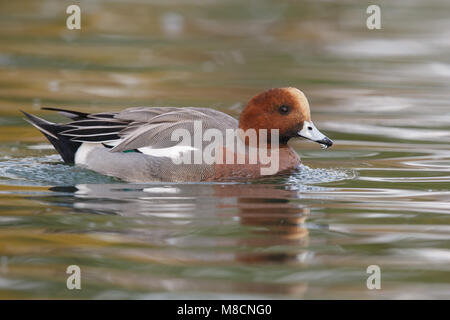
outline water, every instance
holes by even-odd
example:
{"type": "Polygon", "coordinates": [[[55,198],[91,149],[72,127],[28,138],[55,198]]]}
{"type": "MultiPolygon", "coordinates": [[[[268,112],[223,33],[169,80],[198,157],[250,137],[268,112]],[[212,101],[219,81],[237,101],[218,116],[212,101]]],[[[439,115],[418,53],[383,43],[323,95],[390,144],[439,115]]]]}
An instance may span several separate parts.
{"type": "Polygon", "coordinates": [[[382,2],[382,30],[370,31],[365,28],[365,5],[359,2],[226,1],[216,2],[180,1],[81,1],[82,32],[65,29],[65,3],[56,0],[0,2],[0,298],[292,298],[376,298],[450,298],[450,106],[450,4],[445,1],[382,2]],[[129,184],[63,163],[40,134],[21,119],[20,109],[57,121],[61,117],[38,109],[43,106],[72,108],[88,112],[115,111],[138,105],[212,107],[237,117],[250,96],[270,87],[290,85],[301,88],[311,100],[313,120],[319,129],[336,142],[331,149],[321,150],[319,145],[304,141],[291,142],[304,161],[301,169],[285,175],[240,183],[129,184]],[[82,269],[82,291],[66,289],[66,267],[77,264],[82,269]],[[378,265],[382,271],[381,290],[367,290],[367,266],[378,265]]]}

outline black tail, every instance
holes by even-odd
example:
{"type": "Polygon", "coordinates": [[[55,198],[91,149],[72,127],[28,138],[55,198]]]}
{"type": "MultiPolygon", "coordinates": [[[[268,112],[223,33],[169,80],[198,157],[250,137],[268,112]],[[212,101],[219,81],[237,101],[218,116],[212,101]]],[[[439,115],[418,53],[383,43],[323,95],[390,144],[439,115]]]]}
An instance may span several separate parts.
{"type": "MultiPolygon", "coordinates": [[[[75,142],[70,140],[70,138],[59,134],[61,132],[68,129],[68,127],[62,124],[58,124],[50,122],[33,115],[27,113],[23,111],[22,112],[27,118],[25,120],[42,132],[46,137],[52,144],[61,156],[63,158],[64,162],[72,164],[74,163],[75,154],[81,144],[80,142],[75,142]]],[[[78,114],[74,112],[72,114],[77,117],[83,117],[84,114],[78,114]]],[[[67,111],[58,109],[57,111],[67,111]]]]}

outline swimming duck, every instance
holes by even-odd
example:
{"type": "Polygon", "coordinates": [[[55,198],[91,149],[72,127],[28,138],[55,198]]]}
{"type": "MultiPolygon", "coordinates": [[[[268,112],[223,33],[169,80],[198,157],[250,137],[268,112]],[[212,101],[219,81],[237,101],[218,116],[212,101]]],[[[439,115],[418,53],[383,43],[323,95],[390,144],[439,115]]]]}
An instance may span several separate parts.
{"type": "MultiPolygon", "coordinates": [[[[274,155],[276,146],[277,166],[273,174],[294,169],[300,165],[300,157],[287,143],[292,138],[302,137],[319,143],[324,149],[329,147],[334,143],[319,131],[311,120],[309,103],[304,94],[296,88],[289,87],[270,89],[253,97],[241,113],[239,120],[215,109],[190,107],[135,107],[126,109],[120,112],[105,112],[92,114],[56,108],[42,108],[46,110],[57,111],[71,120],[67,123],[53,123],[24,112],[27,121],[42,132],[60,154],[65,163],[78,165],[103,174],[134,182],[166,181],[170,182],[197,181],[219,181],[239,179],[250,179],[262,177],[261,168],[268,165],[258,159],[254,162],[248,161],[240,162],[235,160],[239,155],[235,149],[223,144],[216,151],[216,159],[223,160],[228,156],[236,161],[195,162],[188,163],[179,160],[205,146],[205,140],[195,146],[195,142],[180,145],[179,140],[174,141],[173,134],[178,130],[193,134],[210,129],[225,137],[229,129],[245,131],[255,129],[258,147],[262,141],[261,131],[268,130],[266,148],[274,155]],[[277,133],[275,141],[273,132],[277,133]]],[[[248,147],[244,152],[244,159],[248,160],[248,147]]],[[[248,137],[244,135],[245,146],[249,144],[248,137]]]]}

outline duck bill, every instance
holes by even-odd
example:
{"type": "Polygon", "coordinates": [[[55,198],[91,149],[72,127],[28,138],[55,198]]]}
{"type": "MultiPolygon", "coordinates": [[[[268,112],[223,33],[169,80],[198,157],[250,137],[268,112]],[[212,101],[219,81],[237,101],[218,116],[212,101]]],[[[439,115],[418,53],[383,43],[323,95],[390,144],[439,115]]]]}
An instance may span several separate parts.
{"type": "Polygon", "coordinates": [[[311,121],[304,121],[303,128],[298,133],[299,136],[304,138],[318,143],[321,145],[322,149],[326,149],[332,146],[334,142],[320,132],[311,121]]]}

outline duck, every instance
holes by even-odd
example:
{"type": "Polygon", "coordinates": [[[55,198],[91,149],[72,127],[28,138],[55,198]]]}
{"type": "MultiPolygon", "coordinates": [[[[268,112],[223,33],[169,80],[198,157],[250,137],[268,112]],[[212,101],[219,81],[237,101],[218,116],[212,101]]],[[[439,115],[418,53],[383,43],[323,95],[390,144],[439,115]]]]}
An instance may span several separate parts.
{"type": "Polygon", "coordinates": [[[334,142],[319,131],[312,122],[309,103],[304,93],[299,89],[291,87],[269,89],[252,97],[242,111],[238,119],[215,109],[195,107],[131,107],[118,112],[87,113],[59,108],[46,107],[42,110],[55,111],[68,118],[68,123],[54,123],[23,111],[24,119],[39,130],[54,147],[66,164],[75,165],[106,175],[130,182],[200,182],[256,179],[268,174],[262,171],[270,165],[259,157],[252,162],[250,158],[250,150],[260,150],[264,146],[268,156],[276,155],[276,167],[268,175],[276,175],[296,169],[301,165],[301,158],[288,143],[291,139],[302,138],[319,143],[325,149],[331,147],[334,142]],[[213,161],[192,161],[192,154],[206,145],[208,141],[197,142],[187,139],[188,143],[180,144],[180,139],[174,139],[174,133],[186,133],[194,135],[207,131],[215,133],[209,139],[227,136],[230,131],[239,131],[238,140],[245,148],[239,150],[231,147],[225,143],[216,144],[212,155],[213,161]],[[255,132],[256,140],[251,141],[246,132],[255,132]]]}

